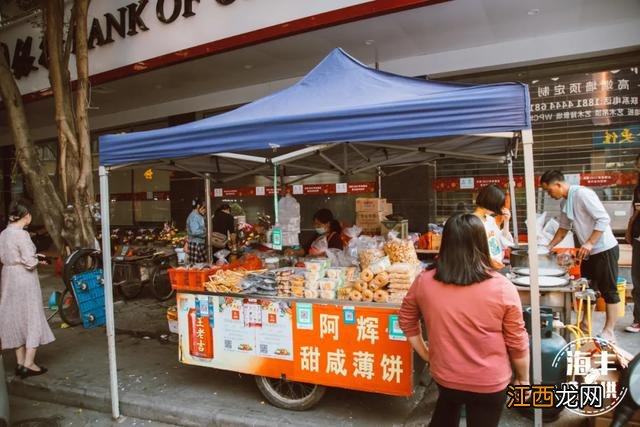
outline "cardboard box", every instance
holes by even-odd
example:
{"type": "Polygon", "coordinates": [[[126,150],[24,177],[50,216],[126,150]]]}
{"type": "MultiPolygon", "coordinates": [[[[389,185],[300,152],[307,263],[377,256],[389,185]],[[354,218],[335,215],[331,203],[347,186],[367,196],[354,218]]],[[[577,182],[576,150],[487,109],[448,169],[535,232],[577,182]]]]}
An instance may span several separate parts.
{"type": "Polygon", "coordinates": [[[356,198],[356,212],[384,212],[386,208],[386,199],[372,198],[356,198]]]}
{"type": "Polygon", "coordinates": [[[379,233],[381,228],[381,222],[384,218],[384,214],[381,212],[356,212],[356,225],[362,229],[364,233],[379,233]]]}

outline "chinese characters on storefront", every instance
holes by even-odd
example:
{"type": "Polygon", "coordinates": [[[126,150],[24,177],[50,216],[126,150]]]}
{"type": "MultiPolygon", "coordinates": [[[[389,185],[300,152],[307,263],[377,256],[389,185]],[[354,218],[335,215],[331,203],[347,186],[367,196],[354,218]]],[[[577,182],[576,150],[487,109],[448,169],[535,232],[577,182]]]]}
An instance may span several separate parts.
{"type": "Polygon", "coordinates": [[[603,121],[613,118],[640,118],[640,112],[638,84],[640,80],[637,66],[625,69],[599,73],[554,77],[543,81],[535,80],[530,84],[531,106],[532,123],[576,120],[603,121]]]}

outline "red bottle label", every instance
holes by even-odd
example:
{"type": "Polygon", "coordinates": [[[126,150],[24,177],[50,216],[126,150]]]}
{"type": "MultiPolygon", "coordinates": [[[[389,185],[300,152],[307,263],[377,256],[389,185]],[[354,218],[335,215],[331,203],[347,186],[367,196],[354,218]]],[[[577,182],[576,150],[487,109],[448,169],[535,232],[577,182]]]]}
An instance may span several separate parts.
{"type": "Polygon", "coordinates": [[[205,359],[213,359],[213,332],[208,317],[197,316],[195,308],[190,309],[188,314],[189,346],[190,356],[205,359]]]}

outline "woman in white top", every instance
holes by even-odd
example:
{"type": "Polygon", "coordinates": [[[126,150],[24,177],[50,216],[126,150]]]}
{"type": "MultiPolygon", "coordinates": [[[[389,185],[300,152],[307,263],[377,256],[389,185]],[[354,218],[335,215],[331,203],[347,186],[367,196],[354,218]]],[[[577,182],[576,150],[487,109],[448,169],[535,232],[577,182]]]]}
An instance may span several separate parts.
{"type": "Polygon", "coordinates": [[[513,237],[509,230],[510,212],[508,208],[504,207],[506,198],[505,194],[500,188],[492,184],[481,189],[476,199],[476,208],[474,212],[482,221],[486,230],[489,249],[492,261],[495,263],[494,268],[499,269],[504,267],[503,261],[505,249],[515,245],[513,237]],[[502,215],[503,219],[502,227],[498,226],[494,217],[497,215],[502,215]]]}

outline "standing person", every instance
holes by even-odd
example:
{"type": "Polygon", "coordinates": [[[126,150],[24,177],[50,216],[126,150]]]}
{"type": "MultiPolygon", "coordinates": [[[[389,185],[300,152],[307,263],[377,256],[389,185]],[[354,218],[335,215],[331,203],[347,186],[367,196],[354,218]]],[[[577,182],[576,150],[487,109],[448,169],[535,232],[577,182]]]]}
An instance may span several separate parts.
{"type": "Polygon", "coordinates": [[[16,374],[23,378],[44,374],[48,369],[35,363],[35,359],[37,348],[55,340],[44,313],[42,296],[37,269],[39,255],[25,228],[31,223],[32,217],[27,207],[21,204],[12,204],[9,213],[9,225],[0,235],[0,260],[3,265],[0,284],[0,338],[3,348],[15,348],[17,361],[16,374]]]}
{"type": "Polygon", "coordinates": [[[626,241],[632,245],[632,268],[631,273],[633,285],[632,295],[634,300],[633,319],[633,323],[625,328],[625,331],[635,333],[640,332],[640,154],[635,159],[634,165],[638,173],[638,182],[634,190],[632,206],[632,215],[629,222],[626,233],[626,241]]]}
{"type": "Polygon", "coordinates": [[[510,210],[504,207],[506,198],[505,194],[500,188],[492,184],[482,188],[479,193],[476,199],[476,207],[474,212],[482,221],[486,232],[489,250],[493,265],[496,269],[500,269],[504,267],[503,261],[506,248],[514,246],[514,239],[509,230],[510,210]],[[495,215],[502,215],[504,220],[501,228],[496,222],[495,215]]]}
{"type": "Polygon", "coordinates": [[[434,268],[422,273],[414,282],[404,300],[400,310],[399,325],[418,355],[430,364],[430,372],[439,389],[439,396],[430,426],[458,426],[462,404],[466,406],[468,426],[497,426],[505,403],[506,389],[512,378],[512,365],[515,371],[515,385],[529,385],[529,339],[525,329],[520,298],[514,285],[492,268],[484,226],[479,218],[472,214],[456,214],[448,219],[444,227],[440,252],[434,268]],[[421,316],[424,320],[429,344],[423,340],[419,321],[421,316]]]}
{"type": "MultiPolygon", "coordinates": [[[[591,189],[577,185],[570,185],[560,170],[551,170],[544,173],[540,180],[543,189],[553,198],[561,201],[561,210],[558,229],[549,245],[550,250],[564,239],[569,230],[573,230],[581,246],[578,251],[577,257],[581,262],[581,276],[590,280],[591,286],[600,292],[606,303],[606,321],[600,337],[614,343],[615,337],[614,329],[618,315],[618,306],[620,299],[617,290],[619,248],[610,226],[610,217],[596,194],[591,189]]],[[[586,324],[580,326],[586,330],[586,324]]]]}
{"type": "Polygon", "coordinates": [[[206,262],[206,249],[205,245],[206,237],[206,229],[204,216],[206,212],[206,208],[203,202],[197,198],[192,202],[193,208],[186,221],[186,227],[188,238],[187,264],[193,264],[206,262]]]}
{"type": "Polygon", "coordinates": [[[212,231],[222,234],[228,238],[232,237],[235,233],[235,222],[234,217],[230,214],[231,209],[229,204],[224,203],[219,206],[216,210],[214,214],[212,225],[212,231]]]}

